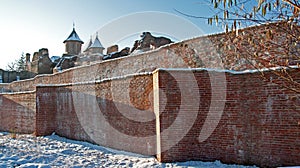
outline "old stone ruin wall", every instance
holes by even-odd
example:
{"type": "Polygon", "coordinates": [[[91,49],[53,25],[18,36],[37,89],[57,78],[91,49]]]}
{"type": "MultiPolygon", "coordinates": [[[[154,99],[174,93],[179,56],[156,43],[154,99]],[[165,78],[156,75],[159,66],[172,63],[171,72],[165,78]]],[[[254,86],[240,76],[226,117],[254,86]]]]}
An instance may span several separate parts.
{"type": "Polygon", "coordinates": [[[0,84],[3,83],[10,83],[14,81],[27,79],[35,77],[36,75],[35,73],[27,71],[23,71],[19,72],[15,71],[8,71],[0,69],[0,84]]]}
{"type": "Polygon", "coordinates": [[[41,74],[52,74],[53,63],[52,62],[49,57],[48,50],[49,49],[43,48],[33,54],[33,57],[31,61],[30,59],[30,55],[31,54],[27,53],[25,59],[26,64],[25,69],[19,72],[18,71],[4,70],[0,69],[0,84],[5,83],[10,83],[14,81],[16,81],[34,78],[36,75],[41,74]]]}
{"type": "MultiPolygon", "coordinates": [[[[1,85],[4,89],[18,93],[1,93],[0,98],[0,130],[24,133],[34,133],[39,136],[48,135],[55,132],[59,135],[74,139],[87,141],[114,148],[149,155],[156,155],[159,161],[165,162],[172,161],[203,160],[207,161],[220,160],[227,163],[252,164],[269,167],[292,165],[299,165],[300,141],[300,129],[299,101],[296,94],[273,83],[262,80],[260,73],[238,73],[230,71],[216,71],[186,68],[205,67],[219,67],[221,60],[217,57],[204,57],[218,52],[214,46],[203,48],[204,45],[218,40],[217,36],[208,36],[213,40],[201,37],[166,46],[156,50],[140,54],[116,59],[81,67],[73,68],[56,74],[36,76],[35,78],[1,85]],[[213,125],[217,127],[210,132],[206,132],[204,128],[213,125]],[[218,107],[210,108],[212,104],[224,104],[223,110],[218,107]],[[208,135],[203,137],[203,129],[208,135]],[[205,61],[211,61],[210,65],[205,61]]],[[[281,79],[269,72],[265,72],[266,78],[281,81],[281,79]]],[[[299,74],[296,70],[290,72],[299,82],[299,74]]]]}
{"type": "Polygon", "coordinates": [[[53,68],[52,62],[49,57],[49,53],[47,48],[42,48],[37,52],[36,52],[33,54],[32,61],[30,61],[30,54],[27,53],[26,56],[26,62],[27,64],[26,69],[31,72],[37,74],[52,74],[53,68]]]}

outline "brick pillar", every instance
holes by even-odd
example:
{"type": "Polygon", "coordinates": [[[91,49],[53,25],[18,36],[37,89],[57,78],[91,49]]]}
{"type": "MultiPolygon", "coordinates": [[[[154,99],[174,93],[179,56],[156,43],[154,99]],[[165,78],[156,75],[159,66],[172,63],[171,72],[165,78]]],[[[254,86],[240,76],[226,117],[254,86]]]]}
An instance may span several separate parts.
{"type": "Polygon", "coordinates": [[[197,119],[200,99],[198,84],[192,71],[184,71],[180,72],[176,70],[156,70],[153,75],[154,101],[154,110],[156,117],[157,150],[157,159],[161,162],[168,162],[185,160],[189,159],[190,147],[186,147],[193,143],[188,140],[195,140],[195,136],[188,134],[197,119]]]}
{"type": "Polygon", "coordinates": [[[157,70],[153,75],[153,89],[154,107],[154,111],[156,118],[156,156],[157,160],[161,162],[161,143],[160,128],[160,124],[159,111],[160,113],[159,106],[159,74],[157,70]]]}
{"type": "Polygon", "coordinates": [[[55,126],[56,112],[56,104],[57,100],[56,98],[56,94],[52,94],[56,92],[56,88],[54,87],[49,87],[37,86],[36,89],[36,123],[35,132],[36,136],[43,136],[52,134],[55,130],[56,124],[55,126]]]}

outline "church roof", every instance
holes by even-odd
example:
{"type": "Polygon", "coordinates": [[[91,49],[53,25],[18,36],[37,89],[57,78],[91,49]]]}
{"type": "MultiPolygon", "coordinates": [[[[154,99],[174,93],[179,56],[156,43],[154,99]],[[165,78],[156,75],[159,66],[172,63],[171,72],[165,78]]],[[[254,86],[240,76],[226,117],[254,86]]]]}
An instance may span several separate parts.
{"type": "Polygon", "coordinates": [[[98,34],[97,34],[95,39],[91,46],[88,48],[104,48],[100,41],[98,37],[98,34]]]}
{"type": "Polygon", "coordinates": [[[84,43],[79,37],[75,30],[75,28],[73,28],[73,30],[66,40],[65,39],[63,43],[70,41],[77,41],[82,43],[83,44],[84,43]]]}

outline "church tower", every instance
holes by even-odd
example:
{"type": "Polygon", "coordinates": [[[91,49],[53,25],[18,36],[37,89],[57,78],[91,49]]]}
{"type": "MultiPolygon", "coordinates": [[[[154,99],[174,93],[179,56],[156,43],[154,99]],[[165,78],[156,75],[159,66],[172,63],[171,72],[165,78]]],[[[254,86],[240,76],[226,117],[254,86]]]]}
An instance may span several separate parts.
{"type": "Polygon", "coordinates": [[[64,40],[65,46],[65,51],[67,55],[79,55],[81,51],[82,44],[84,43],[79,37],[75,30],[75,27],[73,23],[73,30],[66,40],[64,40]]]}
{"type": "Polygon", "coordinates": [[[92,54],[98,54],[103,55],[103,50],[105,49],[100,41],[98,37],[98,32],[94,41],[93,43],[92,41],[92,43],[88,48],[87,50],[92,54]]]}

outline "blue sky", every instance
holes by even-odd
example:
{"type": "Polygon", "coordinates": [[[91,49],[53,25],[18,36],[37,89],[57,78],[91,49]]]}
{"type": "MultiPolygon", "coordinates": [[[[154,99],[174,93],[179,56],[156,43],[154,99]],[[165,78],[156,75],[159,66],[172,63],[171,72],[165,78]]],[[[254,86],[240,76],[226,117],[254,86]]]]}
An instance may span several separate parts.
{"type": "MultiPolygon", "coordinates": [[[[158,25],[171,26],[166,28],[175,31],[180,31],[185,34],[191,31],[183,25],[185,24],[193,24],[201,30],[198,36],[222,31],[219,27],[207,25],[207,20],[188,18],[183,16],[175,11],[174,9],[187,13],[203,16],[211,16],[212,12],[207,4],[205,5],[203,0],[108,0],[28,0],[0,0],[0,36],[1,40],[0,45],[0,53],[1,57],[0,68],[5,69],[7,63],[12,61],[20,57],[22,52],[31,54],[41,48],[48,48],[50,56],[55,55],[61,56],[64,52],[64,46],[63,42],[71,32],[73,22],[75,22],[76,30],[82,40],[86,43],[89,41],[91,35],[95,35],[95,32],[99,30],[99,37],[104,46],[107,47],[118,41],[108,41],[110,36],[115,39],[119,32],[129,32],[132,39],[138,39],[139,32],[133,32],[129,30],[139,26],[133,24],[140,24],[145,26],[135,31],[142,31],[143,28],[152,31],[171,36],[176,36],[171,31],[165,32],[162,27],[152,25],[147,27],[147,23],[154,23],[158,25]],[[167,18],[158,16],[154,20],[160,20],[160,22],[156,22],[150,19],[132,17],[138,13],[149,12],[149,11],[166,14],[167,18]],[[108,34],[105,29],[112,29],[108,26],[113,22],[119,23],[119,26],[115,26],[108,34]],[[176,22],[176,19],[182,20],[182,23],[176,22]],[[128,25],[125,18],[129,19],[128,25]],[[175,19],[171,19],[174,15],[175,19]],[[136,19],[136,21],[129,20],[136,19]]],[[[132,47],[133,41],[125,44],[124,37],[120,37],[119,42],[132,47]]],[[[176,40],[182,40],[177,36],[176,40]]]]}

